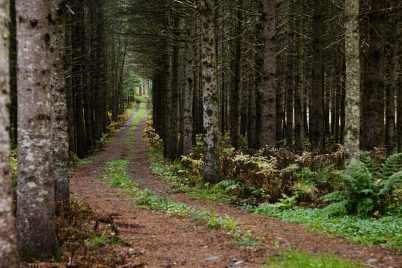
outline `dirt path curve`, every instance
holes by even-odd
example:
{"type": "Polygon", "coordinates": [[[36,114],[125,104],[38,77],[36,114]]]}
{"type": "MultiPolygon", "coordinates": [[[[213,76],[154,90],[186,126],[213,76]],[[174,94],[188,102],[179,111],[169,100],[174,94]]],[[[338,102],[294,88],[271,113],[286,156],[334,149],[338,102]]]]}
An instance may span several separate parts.
{"type": "Polygon", "coordinates": [[[144,121],[140,123],[134,137],[134,144],[129,148],[124,142],[130,131],[130,126],[135,115],[131,119],[119,132],[113,139],[110,145],[103,151],[91,158],[91,164],[77,167],[74,171],[74,176],[71,182],[71,188],[75,196],[86,201],[95,211],[114,216],[115,221],[120,225],[120,236],[143,254],[140,259],[147,267],[228,267],[236,265],[240,267],[256,267],[263,262],[267,255],[276,253],[288,248],[295,248],[311,253],[328,253],[341,256],[365,264],[370,258],[375,267],[402,267],[402,260],[400,251],[375,247],[365,247],[356,245],[340,238],[329,238],[316,233],[309,232],[299,225],[289,224],[270,218],[248,213],[238,208],[217,202],[198,200],[193,199],[184,194],[175,191],[151,173],[147,156],[147,146],[142,137],[144,121]],[[183,219],[169,217],[164,213],[135,208],[132,204],[131,199],[123,196],[113,189],[105,187],[97,177],[101,174],[107,161],[122,158],[128,158],[130,165],[128,174],[139,183],[141,187],[150,189],[161,195],[169,196],[175,200],[186,203],[195,207],[210,208],[216,212],[234,217],[248,230],[252,230],[253,234],[265,244],[264,248],[240,247],[233,244],[229,235],[222,231],[211,230],[183,219]]]}

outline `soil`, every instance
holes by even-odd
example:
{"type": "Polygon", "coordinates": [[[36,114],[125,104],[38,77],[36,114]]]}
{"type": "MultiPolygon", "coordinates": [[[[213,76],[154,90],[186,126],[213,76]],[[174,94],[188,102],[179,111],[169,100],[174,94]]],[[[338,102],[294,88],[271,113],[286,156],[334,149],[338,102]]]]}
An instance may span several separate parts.
{"type": "MultiPolygon", "coordinates": [[[[70,186],[73,198],[88,204],[90,208],[104,218],[111,219],[114,225],[118,226],[118,236],[124,241],[124,245],[119,245],[119,250],[124,258],[124,263],[105,264],[114,267],[258,267],[270,256],[278,254],[288,249],[297,249],[313,254],[323,253],[335,255],[374,267],[402,267],[401,251],[394,249],[385,249],[377,247],[356,245],[341,238],[331,237],[308,231],[299,225],[285,223],[275,219],[249,213],[239,208],[213,201],[196,200],[182,193],[178,193],[161,180],[150,171],[147,153],[147,146],[142,136],[145,119],[140,123],[134,135],[130,135],[130,129],[135,113],[112,139],[109,145],[89,158],[91,163],[74,167],[70,186]],[[138,182],[141,188],[146,188],[154,191],[160,195],[167,196],[195,207],[211,209],[217,213],[229,215],[237,219],[246,230],[251,230],[254,236],[261,240],[262,246],[247,247],[238,245],[234,242],[229,234],[222,230],[213,230],[187,219],[172,217],[164,213],[136,207],[131,198],[120,193],[115,189],[104,186],[99,178],[103,172],[107,161],[128,158],[130,165],[128,171],[129,176],[138,182]],[[127,137],[133,139],[129,146],[126,141],[127,137]]],[[[95,263],[104,264],[99,253],[94,260],[93,267],[105,267],[95,265],[95,263]]],[[[105,253],[103,249],[101,253],[117,255],[116,250],[105,253]]]]}

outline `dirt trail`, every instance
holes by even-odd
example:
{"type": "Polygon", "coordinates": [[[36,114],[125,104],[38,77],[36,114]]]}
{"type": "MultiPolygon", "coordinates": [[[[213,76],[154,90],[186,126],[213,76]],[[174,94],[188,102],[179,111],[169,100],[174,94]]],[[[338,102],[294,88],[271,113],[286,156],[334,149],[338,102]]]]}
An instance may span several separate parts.
{"type": "Polygon", "coordinates": [[[147,146],[142,136],[145,120],[140,123],[134,136],[134,144],[129,146],[124,142],[129,135],[135,112],[129,121],[112,140],[108,147],[90,158],[92,163],[76,167],[71,182],[71,188],[74,195],[77,199],[86,201],[92,209],[102,214],[113,216],[114,220],[120,227],[120,237],[131,245],[140,256],[136,259],[135,264],[142,264],[148,267],[258,267],[268,256],[289,248],[295,248],[311,253],[328,253],[341,256],[365,264],[369,259],[377,261],[372,264],[376,267],[402,267],[402,261],[401,252],[397,250],[358,246],[340,238],[329,238],[316,233],[309,232],[299,225],[289,224],[270,218],[248,213],[238,208],[217,202],[198,200],[193,199],[184,194],[176,192],[150,172],[147,154],[147,146]],[[132,199],[120,194],[116,190],[104,186],[98,177],[103,172],[106,161],[124,158],[129,159],[130,165],[128,171],[129,175],[138,182],[140,186],[154,191],[160,195],[169,196],[175,200],[186,203],[195,207],[210,208],[216,212],[234,217],[240,222],[245,229],[249,230],[264,243],[264,247],[241,247],[231,242],[231,237],[223,231],[209,229],[203,226],[187,220],[170,217],[164,213],[138,208],[132,205],[132,199]]]}

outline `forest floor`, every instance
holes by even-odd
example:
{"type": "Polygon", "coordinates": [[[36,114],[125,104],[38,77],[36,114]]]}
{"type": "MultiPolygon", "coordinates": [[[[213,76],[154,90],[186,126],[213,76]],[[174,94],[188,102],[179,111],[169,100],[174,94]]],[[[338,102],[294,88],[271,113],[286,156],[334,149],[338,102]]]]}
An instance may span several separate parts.
{"type": "MultiPolygon", "coordinates": [[[[103,219],[108,219],[105,224],[116,226],[116,234],[123,243],[100,245],[93,250],[92,255],[87,261],[88,267],[258,267],[267,262],[268,258],[278,255],[291,249],[304,252],[310,255],[325,254],[337,256],[358,263],[372,267],[402,267],[402,258],[399,250],[358,245],[341,238],[331,237],[308,231],[302,226],[283,222],[275,219],[250,213],[240,208],[218,202],[195,199],[173,189],[150,171],[147,145],[143,138],[143,133],[146,117],[139,121],[138,127],[132,127],[138,112],[137,108],[130,119],[111,140],[104,149],[88,158],[86,162],[75,167],[71,181],[71,188],[73,199],[85,203],[103,219]],[[158,196],[167,197],[177,202],[186,204],[192,208],[211,211],[217,215],[227,215],[235,219],[243,230],[248,230],[259,243],[244,245],[236,242],[228,231],[210,228],[205,224],[183,217],[173,216],[162,211],[156,211],[135,205],[132,197],[106,185],[100,178],[104,172],[108,162],[123,159],[128,161],[127,175],[135,181],[140,189],[149,189],[158,196]]],[[[71,257],[69,267],[74,267],[74,262],[80,261],[71,257]]],[[[78,263],[77,267],[84,267],[78,263]]]]}

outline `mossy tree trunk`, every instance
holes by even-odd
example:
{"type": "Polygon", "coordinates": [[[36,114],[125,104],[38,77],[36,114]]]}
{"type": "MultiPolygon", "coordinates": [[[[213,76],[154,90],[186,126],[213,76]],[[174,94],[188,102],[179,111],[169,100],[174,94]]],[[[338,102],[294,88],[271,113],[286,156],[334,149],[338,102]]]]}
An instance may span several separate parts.
{"type": "Polygon", "coordinates": [[[10,125],[9,109],[10,101],[10,87],[9,83],[10,79],[9,66],[9,31],[8,27],[9,21],[9,0],[1,0],[0,3],[0,267],[5,267],[14,268],[18,267],[18,259],[16,235],[15,220],[13,210],[12,181],[11,183],[10,154],[9,156],[10,149],[9,129],[10,125]]]}
{"type": "Polygon", "coordinates": [[[345,163],[348,164],[356,155],[359,149],[360,121],[360,80],[361,76],[360,63],[360,42],[359,23],[358,19],[359,15],[359,0],[345,0],[345,53],[346,75],[345,119],[345,135],[344,139],[345,145],[345,163]]]}
{"type": "Polygon", "coordinates": [[[18,159],[17,210],[17,220],[18,240],[22,257],[26,255],[45,258],[51,258],[56,252],[58,248],[55,219],[55,185],[52,166],[51,112],[50,105],[51,74],[53,58],[53,53],[51,43],[53,37],[54,18],[50,16],[53,6],[51,2],[43,0],[25,1],[20,0],[16,2],[17,19],[17,38],[19,42],[18,53],[18,64],[19,68],[18,79],[18,125],[19,129],[18,136],[18,159]]]}
{"type": "Polygon", "coordinates": [[[218,136],[219,127],[218,118],[218,95],[216,79],[216,69],[215,62],[216,58],[215,35],[215,25],[214,16],[216,0],[205,0],[200,3],[198,7],[201,17],[201,24],[202,34],[201,45],[202,53],[201,62],[203,85],[203,115],[204,137],[204,163],[202,173],[203,181],[214,182],[218,181],[220,168],[219,159],[217,150],[219,141],[218,136]]]}

